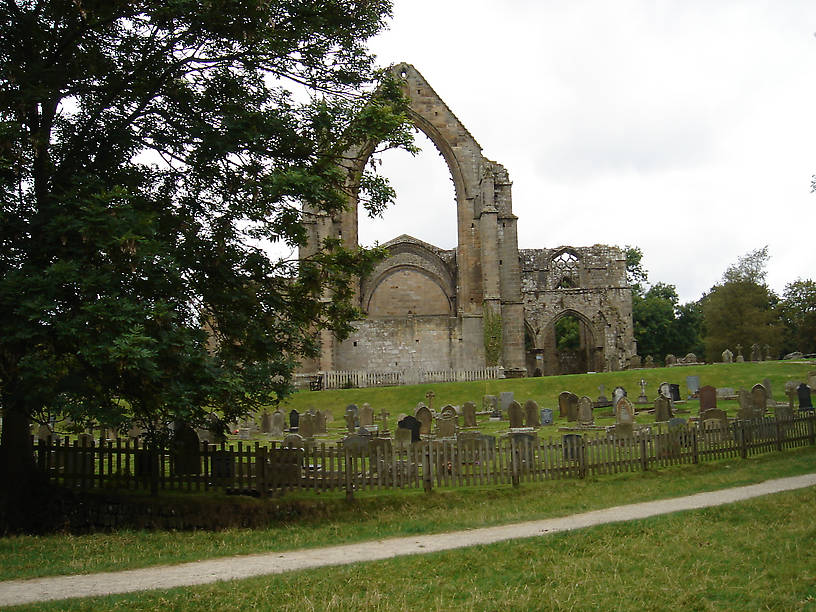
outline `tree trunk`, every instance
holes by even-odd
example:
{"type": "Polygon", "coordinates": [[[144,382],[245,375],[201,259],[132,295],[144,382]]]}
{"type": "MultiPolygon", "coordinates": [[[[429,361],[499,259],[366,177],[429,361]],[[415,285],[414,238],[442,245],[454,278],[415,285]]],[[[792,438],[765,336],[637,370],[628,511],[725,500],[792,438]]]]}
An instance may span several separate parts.
{"type": "Polygon", "coordinates": [[[29,414],[24,404],[5,394],[2,398],[3,418],[2,435],[0,439],[0,489],[11,490],[23,486],[36,475],[36,466],[33,455],[33,449],[30,432],[29,414]]]}

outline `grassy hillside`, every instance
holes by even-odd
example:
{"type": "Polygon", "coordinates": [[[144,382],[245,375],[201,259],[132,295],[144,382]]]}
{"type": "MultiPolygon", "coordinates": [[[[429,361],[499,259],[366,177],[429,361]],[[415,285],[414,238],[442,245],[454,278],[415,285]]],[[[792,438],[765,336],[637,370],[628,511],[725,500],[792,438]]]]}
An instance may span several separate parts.
{"type": "MultiPolygon", "coordinates": [[[[687,398],[686,376],[699,375],[701,385],[749,389],[766,378],[770,379],[774,396],[777,401],[785,401],[784,386],[788,380],[806,381],[808,372],[816,369],[816,362],[796,362],[772,361],[646,369],[611,372],[531,378],[468,382],[442,383],[362,389],[330,390],[317,392],[303,391],[296,393],[281,406],[284,411],[296,409],[300,412],[313,408],[329,410],[341,424],[343,412],[347,405],[368,402],[377,413],[384,408],[391,414],[392,421],[399,413],[412,414],[417,402],[425,401],[425,395],[429,390],[435,393],[433,403],[435,410],[447,404],[460,405],[467,401],[474,401],[480,410],[482,396],[486,394],[498,395],[501,391],[513,391],[516,399],[522,404],[529,399],[535,400],[541,408],[557,409],[557,397],[561,391],[571,391],[579,396],[586,395],[595,400],[599,394],[598,385],[605,384],[605,395],[611,399],[613,388],[621,384],[634,402],[640,393],[639,381],[643,378],[647,382],[646,394],[652,400],[656,397],[658,385],[663,382],[679,384],[681,395],[687,398]]],[[[722,407],[733,413],[737,402],[722,402],[722,407]]],[[[695,414],[699,404],[692,400],[685,406],[695,414]]],[[[608,409],[596,410],[596,419],[601,417],[608,409]]]]}

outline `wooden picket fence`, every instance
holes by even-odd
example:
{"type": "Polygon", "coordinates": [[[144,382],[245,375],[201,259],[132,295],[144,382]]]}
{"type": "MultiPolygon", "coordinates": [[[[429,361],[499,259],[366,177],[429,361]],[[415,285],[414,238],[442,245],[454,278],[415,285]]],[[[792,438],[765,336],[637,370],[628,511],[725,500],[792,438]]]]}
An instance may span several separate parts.
{"type": "Polygon", "coordinates": [[[555,438],[541,439],[533,432],[513,433],[497,438],[470,434],[467,439],[423,440],[398,449],[390,439],[373,439],[366,450],[358,452],[337,443],[309,444],[307,449],[282,448],[279,444],[202,444],[199,452],[150,451],[135,441],[101,439],[80,447],[78,442],[37,440],[34,451],[40,468],[57,483],[70,488],[93,489],[110,488],[127,489],[204,491],[214,489],[263,496],[280,495],[293,491],[344,491],[350,498],[355,491],[420,488],[428,491],[434,488],[500,484],[517,485],[522,482],[650,470],[666,466],[742,457],[816,444],[816,417],[811,411],[783,421],[770,417],[749,421],[735,421],[712,427],[693,424],[672,431],[662,422],[621,437],[605,431],[566,433],[555,438]]]}
{"type": "Polygon", "coordinates": [[[366,370],[352,371],[326,371],[313,374],[296,374],[294,383],[297,388],[329,389],[356,388],[363,388],[412,384],[451,382],[462,382],[499,379],[504,377],[504,368],[498,366],[470,369],[450,369],[429,371],[411,370],[371,371],[366,370]]]}

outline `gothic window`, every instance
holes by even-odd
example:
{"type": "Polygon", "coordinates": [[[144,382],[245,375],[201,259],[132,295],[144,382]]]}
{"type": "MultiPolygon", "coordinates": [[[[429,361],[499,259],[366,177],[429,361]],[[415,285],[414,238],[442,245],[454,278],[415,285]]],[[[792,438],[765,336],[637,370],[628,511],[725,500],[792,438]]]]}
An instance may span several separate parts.
{"type": "Polygon", "coordinates": [[[564,289],[575,288],[579,286],[579,259],[575,254],[568,251],[563,251],[551,259],[551,276],[553,283],[553,287],[557,289],[564,289]]]}

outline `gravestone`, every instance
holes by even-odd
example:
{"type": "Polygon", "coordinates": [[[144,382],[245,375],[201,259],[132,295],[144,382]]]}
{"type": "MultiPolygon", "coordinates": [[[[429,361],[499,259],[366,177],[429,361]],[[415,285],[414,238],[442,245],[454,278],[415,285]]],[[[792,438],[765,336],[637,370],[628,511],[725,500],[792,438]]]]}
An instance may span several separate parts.
{"type": "Polygon", "coordinates": [[[751,345],[751,361],[754,362],[762,361],[762,358],[759,344],[755,343],[751,345]]]}
{"type": "Polygon", "coordinates": [[[673,416],[672,411],[671,400],[660,394],[654,403],[655,417],[655,422],[662,422],[669,421],[673,416]]]}
{"type": "Polygon", "coordinates": [[[318,434],[327,434],[327,412],[318,410],[316,413],[316,430],[318,434]]]}
{"type": "Polygon", "coordinates": [[[511,401],[508,407],[509,428],[519,428],[524,426],[523,419],[523,413],[521,405],[515,401],[511,401]]]}
{"type": "Polygon", "coordinates": [[[540,409],[537,403],[533,400],[526,401],[524,406],[525,424],[526,427],[541,427],[540,416],[540,409]]]}
{"type": "Polygon", "coordinates": [[[753,408],[753,418],[760,418],[764,416],[767,410],[767,393],[765,388],[762,384],[757,384],[752,387],[751,393],[751,397],[753,408]]]}
{"type": "Polygon", "coordinates": [[[645,359],[644,366],[646,368],[654,368],[655,366],[654,359],[652,355],[648,355],[645,359]]]}
{"type": "Polygon", "coordinates": [[[452,416],[441,416],[437,418],[437,438],[451,438],[455,437],[457,428],[457,418],[455,414],[452,416]]]}
{"type": "Polygon", "coordinates": [[[666,366],[669,366],[676,365],[677,361],[677,360],[676,356],[672,354],[667,354],[664,362],[666,366]]]}
{"type": "Polygon", "coordinates": [[[268,412],[264,411],[261,417],[261,432],[268,435],[271,431],[271,416],[268,412]]]}
{"type": "Polygon", "coordinates": [[[616,424],[628,424],[633,425],[635,413],[634,405],[625,395],[618,400],[615,407],[616,417],[616,424]]]}
{"type": "Polygon", "coordinates": [[[627,396],[626,390],[621,386],[616,386],[613,392],[613,404],[616,406],[621,397],[627,396]]]}
{"type": "Polygon", "coordinates": [[[305,440],[300,434],[296,433],[290,433],[285,436],[282,442],[282,447],[290,449],[305,449],[306,445],[305,440]]]}
{"type": "Polygon", "coordinates": [[[370,436],[355,433],[348,436],[342,441],[343,448],[352,455],[356,456],[360,456],[368,454],[370,441],[370,436]]]}
{"type": "Polygon", "coordinates": [[[433,399],[435,398],[435,394],[433,391],[429,390],[425,395],[427,402],[428,409],[433,413],[433,399]]]}
{"type": "Polygon", "coordinates": [[[686,383],[689,394],[691,398],[696,398],[700,388],[700,379],[698,375],[692,375],[686,377],[686,383]]]}
{"type": "Polygon", "coordinates": [[[722,353],[721,358],[722,356],[722,362],[725,363],[733,363],[733,352],[726,348],[722,353]]]}
{"type": "Polygon", "coordinates": [[[231,452],[218,450],[210,453],[211,472],[211,476],[218,481],[230,481],[234,478],[235,472],[235,460],[234,456],[231,452]]]}
{"type": "Polygon", "coordinates": [[[607,404],[609,401],[605,394],[605,385],[601,383],[598,387],[599,393],[596,403],[599,405],[607,404]]]}
{"type": "Polygon", "coordinates": [[[211,413],[208,418],[208,428],[210,435],[210,442],[214,444],[221,444],[226,442],[227,424],[215,414],[211,413]]]}
{"type": "Polygon", "coordinates": [[[540,410],[540,422],[542,426],[552,425],[554,421],[553,418],[553,410],[551,409],[545,408],[540,410]]]}
{"type": "Polygon", "coordinates": [[[507,412],[512,401],[514,401],[514,392],[500,392],[500,401],[499,406],[503,413],[507,412]]]}
{"type": "Polygon", "coordinates": [[[289,430],[290,432],[294,432],[298,431],[299,423],[299,414],[296,409],[292,409],[289,414],[289,421],[290,425],[289,430]]]}
{"type": "Polygon", "coordinates": [[[594,418],[592,401],[588,396],[583,396],[578,400],[577,409],[577,420],[579,425],[584,426],[589,426],[594,425],[594,418]]]}
{"type": "Polygon", "coordinates": [[[416,410],[415,416],[420,423],[420,434],[424,435],[428,435],[431,433],[432,419],[432,414],[429,408],[423,405],[416,410]]]}
{"type": "Polygon", "coordinates": [[[782,403],[776,403],[774,407],[774,411],[775,417],[778,421],[786,421],[790,420],[794,417],[794,413],[791,405],[782,403]]]}
{"type": "Polygon", "coordinates": [[[474,402],[469,401],[464,403],[463,407],[464,427],[467,428],[473,428],[477,427],[476,414],[476,407],[474,402]]]}
{"type": "Polygon", "coordinates": [[[351,406],[348,406],[344,413],[344,419],[348,433],[352,433],[356,430],[357,424],[357,417],[355,412],[351,406]]]}
{"type": "Polygon", "coordinates": [[[698,394],[700,405],[700,414],[711,409],[716,409],[717,405],[717,391],[712,385],[704,385],[698,390],[698,394]]]}
{"type": "Polygon", "coordinates": [[[806,410],[811,411],[814,409],[812,403],[811,392],[811,388],[806,383],[801,383],[797,388],[797,392],[799,404],[799,410],[806,410]]]}
{"type": "Polygon", "coordinates": [[[381,435],[388,434],[388,418],[391,414],[383,408],[379,416],[381,420],[382,425],[380,431],[381,435]]]}
{"type": "Polygon", "coordinates": [[[314,416],[311,412],[307,411],[300,418],[298,431],[301,436],[305,438],[313,438],[316,432],[316,425],[314,416]]]}
{"type": "Polygon", "coordinates": [[[250,435],[251,431],[249,427],[239,427],[238,431],[238,435],[239,439],[245,441],[250,440],[250,435]]]}
{"type": "Polygon", "coordinates": [[[649,403],[648,397],[646,393],[646,389],[647,385],[646,380],[642,378],[639,382],[640,390],[640,394],[637,400],[637,404],[645,404],[649,403]]]}
{"type": "Polygon", "coordinates": [[[742,354],[742,346],[738,343],[735,348],[737,349],[737,355],[735,359],[735,362],[740,363],[744,362],[744,357],[742,354]]]}
{"type": "Polygon", "coordinates": [[[484,395],[482,399],[482,411],[488,411],[493,412],[498,406],[498,398],[494,395],[484,395]]]}
{"type": "Polygon", "coordinates": [[[726,400],[731,399],[737,399],[737,394],[734,388],[723,387],[721,388],[716,388],[716,398],[726,400]]]}
{"type": "Polygon", "coordinates": [[[271,436],[276,437],[282,437],[285,426],[285,418],[284,413],[280,410],[276,410],[271,416],[271,423],[270,432],[271,436]]]}
{"type": "Polygon", "coordinates": [[[670,399],[676,402],[682,401],[682,398],[680,394],[680,388],[679,384],[670,384],[670,399]]]}
{"type": "Polygon", "coordinates": [[[771,353],[771,349],[770,345],[766,344],[763,347],[763,352],[764,358],[763,356],[764,361],[768,361],[773,359],[771,353]]]}
{"type": "Polygon", "coordinates": [[[411,432],[411,442],[417,442],[421,440],[420,433],[422,424],[417,418],[409,415],[403,418],[398,421],[398,429],[405,429],[411,432]]]}
{"type": "Polygon", "coordinates": [[[173,464],[173,475],[199,475],[201,472],[200,449],[201,448],[198,436],[193,428],[186,424],[177,424],[173,434],[172,446],[173,464]]]}
{"type": "Polygon", "coordinates": [[[739,402],[739,406],[737,414],[738,418],[742,420],[749,420],[753,418],[754,411],[752,397],[751,393],[745,389],[742,388],[737,391],[737,397],[739,402]]]}
{"type": "Polygon", "coordinates": [[[641,369],[642,365],[641,357],[636,354],[630,358],[629,365],[629,369],[641,369]]]}
{"type": "Polygon", "coordinates": [[[559,417],[566,417],[570,414],[573,413],[577,415],[577,408],[578,396],[573,393],[566,391],[560,393],[558,397],[559,417]]]}
{"type": "Polygon", "coordinates": [[[445,405],[440,412],[440,416],[444,418],[456,418],[457,414],[456,409],[451,405],[445,405]]]}
{"type": "Polygon", "coordinates": [[[412,430],[398,426],[395,432],[394,444],[396,448],[401,449],[405,449],[409,447],[413,440],[412,435],[412,430]]]}
{"type": "Polygon", "coordinates": [[[669,383],[663,381],[658,387],[658,393],[663,395],[663,396],[671,399],[672,397],[671,387],[669,383]]]}
{"type": "Polygon", "coordinates": [[[360,407],[359,414],[359,426],[364,427],[368,427],[374,425],[374,412],[372,408],[369,403],[365,403],[360,407]]]}
{"type": "Polygon", "coordinates": [[[712,409],[700,414],[700,419],[704,425],[704,431],[708,431],[712,429],[716,429],[722,431],[726,431],[728,427],[728,420],[726,412],[721,409],[712,409]]]}
{"type": "Polygon", "coordinates": [[[691,352],[686,355],[684,359],[684,363],[689,364],[694,364],[698,363],[698,361],[697,357],[693,352],[692,354],[691,352]]]}

